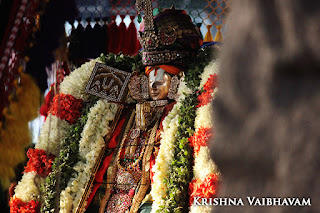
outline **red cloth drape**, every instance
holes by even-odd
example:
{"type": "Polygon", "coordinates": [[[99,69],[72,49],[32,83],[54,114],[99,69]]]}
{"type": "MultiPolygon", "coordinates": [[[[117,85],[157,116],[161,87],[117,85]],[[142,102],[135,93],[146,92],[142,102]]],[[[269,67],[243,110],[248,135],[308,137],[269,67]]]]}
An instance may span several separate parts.
{"type": "Polygon", "coordinates": [[[44,102],[42,106],[41,106],[39,111],[41,115],[45,116],[45,120],[47,118],[49,110],[51,106],[54,95],[54,86],[55,84],[54,83],[50,85],[50,90],[47,94],[44,100],[44,102]]]}
{"type": "Polygon", "coordinates": [[[137,38],[137,30],[134,23],[135,16],[130,16],[131,21],[128,27],[127,32],[127,39],[124,45],[126,50],[126,54],[131,55],[136,55],[139,49],[137,43],[139,43],[140,44],[137,38]]]}
{"type": "Polygon", "coordinates": [[[118,28],[119,46],[119,52],[120,50],[123,54],[127,54],[126,43],[129,41],[127,40],[128,38],[126,26],[124,22],[125,15],[120,15],[121,19],[121,23],[120,23],[118,28]]]}
{"type": "Polygon", "coordinates": [[[118,31],[119,31],[118,27],[115,22],[116,16],[111,16],[112,22],[109,24],[108,29],[108,37],[109,39],[108,44],[108,48],[109,52],[113,53],[118,54],[120,50],[119,47],[119,35],[118,31]]]}

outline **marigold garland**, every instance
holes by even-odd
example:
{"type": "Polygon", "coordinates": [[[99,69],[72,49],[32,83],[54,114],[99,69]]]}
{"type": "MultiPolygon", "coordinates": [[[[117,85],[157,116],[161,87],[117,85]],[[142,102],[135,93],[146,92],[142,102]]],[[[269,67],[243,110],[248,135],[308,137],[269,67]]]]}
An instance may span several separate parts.
{"type": "Polygon", "coordinates": [[[206,105],[211,102],[211,101],[213,98],[212,94],[214,90],[217,86],[217,74],[215,73],[213,74],[211,74],[209,78],[205,84],[203,88],[204,90],[198,97],[199,104],[196,106],[199,107],[206,105]]]}
{"type": "Polygon", "coordinates": [[[193,198],[197,196],[205,198],[209,198],[214,196],[216,192],[219,176],[216,166],[210,156],[209,149],[207,145],[208,140],[212,140],[213,134],[211,131],[213,129],[212,114],[212,104],[217,90],[217,73],[218,61],[213,61],[208,64],[201,75],[201,82],[199,88],[202,93],[198,98],[199,103],[196,112],[195,126],[196,132],[190,140],[191,144],[194,144],[194,165],[193,169],[194,175],[193,179],[189,186],[190,199],[189,202],[190,208],[189,206],[190,213],[208,213],[212,211],[212,206],[201,206],[193,205],[193,198]],[[208,190],[206,191],[201,190],[208,190]]]}
{"type": "Polygon", "coordinates": [[[55,157],[51,154],[47,155],[45,151],[41,149],[29,149],[27,152],[27,156],[29,159],[29,160],[26,167],[24,172],[37,172],[37,174],[43,176],[47,176],[52,170],[52,164],[55,157]]]}
{"type": "Polygon", "coordinates": [[[189,186],[189,192],[190,196],[189,205],[191,206],[195,197],[208,198],[213,198],[215,195],[217,190],[218,180],[218,176],[215,174],[208,174],[205,178],[204,180],[195,179],[193,180],[192,181],[189,186]]]}
{"type": "Polygon", "coordinates": [[[212,93],[217,86],[217,75],[215,72],[213,75],[212,73],[207,81],[204,86],[204,90],[209,92],[212,93]]]}
{"type": "Polygon", "coordinates": [[[200,147],[203,146],[207,146],[208,141],[212,139],[213,136],[212,129],[208,127],[200,127],[194,134],[193,136],[189,138],[189,142],[190,142],[192,147],[194,148],[194,151],[197,155],[200,150],[200,147]]]}
{"type": "Polygon", "coordinates": [[[15,198],[10,201],[10,213],[35,213],[39,212],[40,206],[38,201],[31,200],[30,202],[24,202],[20,199],[19,198],[15,198]]]}
{"type": "Polygon", "coordinates": [[[70,123],[70,124],[74,124],[81,114],[81,110],[83,103],[83,101],[72,96],[72,95],[60,93],[61,94],[56,95],[53,99],[52,105],[50,111],[48,112],[70,123]]]}

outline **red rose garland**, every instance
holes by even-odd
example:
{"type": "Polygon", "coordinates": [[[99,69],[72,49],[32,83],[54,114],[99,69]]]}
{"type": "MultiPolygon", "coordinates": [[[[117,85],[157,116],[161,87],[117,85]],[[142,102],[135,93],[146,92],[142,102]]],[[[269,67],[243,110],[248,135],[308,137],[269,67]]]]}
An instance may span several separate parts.
{"type": "Polygon", "coordinates": [[[43,176],[47,176],[52,170],[52,164],[55,157],[51,154],[47,155],[45,151],[41,149],[29,149],[27,153],[27,158],[28,156],[29,160],[26,167],[24,172],[35,172],[40,175],[43,176]]]}
{"type": "Polygon", "coordinates": [[[83,103],[83,101],[74,97],[71,95],[60,93],[53,98],[53,101],[52,106],[49,112],[53,115],[55,115],[61,119],[66,120],[69,124],[74,124],[81,114],[81,110],[83,103]]]}
{"type": "Polygon", "coordinates": [[[209,78],[205,84],[203,88],[204,88],[204,92],[202,92],[202,94],[198,96],[198,99],[199,103],[197,107],[200,107],[206,105],[211,102],[212,98],[213,100],[212,94],[214,90],[217,86],[217,74],[215,73],[213,74],[211,74],[209,78]]]}
{"type": "Polygon", "coordinates": [[[207,142],[212,139],[213,136],[212,129],[207,127],[200,127],[197,132],[195,132],[193,136],[189,138],[189,141],[191,145],[194,149],[194,152],[197,153],[199,152],[201,147],[203,146],[207,146],[207,142]]]}
{"type": "Polygon", "coordinates": [[[189,203],[190,207],[193,203],[194,199],[194,197],[205,198],[212,198],[215,196],[217,189],[218,180],[218,176],[215,174],[208,174],[203,181],[198,179],[192,180],[192,181],[189,185],[189,190],[190,198],[189,203]]]}
{"type": "Polygon", "coordinates": [[[31,200],[30,202],[24,202],[18,198],[17,198],[10,200],[10,213],[36,213],[40,211],[40,206],[38,201],[31,200]]]}

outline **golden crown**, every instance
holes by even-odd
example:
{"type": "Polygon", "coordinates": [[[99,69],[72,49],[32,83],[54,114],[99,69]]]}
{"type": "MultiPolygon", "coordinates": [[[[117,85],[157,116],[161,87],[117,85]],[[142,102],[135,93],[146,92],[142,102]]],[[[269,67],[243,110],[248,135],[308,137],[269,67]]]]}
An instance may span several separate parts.
{"type": "Polygon", "coordinates": [[[177,10],[173,8],[165,10],[154,17],[153,16],[152,0],[137,0],[136,5],[140,16],[141,10],[145,10],[144,23],[144,30],[139,32],[139,40],[143,49],[143,55],[142,60],[143,64],[149,66],[163,64],[172,64],[178,66],[183,64],[183,59],[194,56],[197,49],[200,47],[201,37],[195,26],[192,22],[190,17],[182,10],[177,10]]]}

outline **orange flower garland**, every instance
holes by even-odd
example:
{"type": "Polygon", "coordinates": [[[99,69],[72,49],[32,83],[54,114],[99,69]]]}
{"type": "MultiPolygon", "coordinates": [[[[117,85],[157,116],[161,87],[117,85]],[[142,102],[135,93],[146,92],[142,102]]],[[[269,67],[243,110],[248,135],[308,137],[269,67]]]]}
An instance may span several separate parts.
{"type": "Polygon", "coordinates": [[[31,172],[33,171],[42,176],[47,176],[52,170],[52,164],[55,157],[51,154],[47,155],[45,151],[41,149],[29,149],[27,153],[27,158],[28,156],[29,160],[26,167],[24,172],[31,172]]]}
{"type": "Polygon", "coordinates": [[[31,200],[30,202],[24,202],[20,199],[19,198],[15,198],[10,201],[10,213],[36,213],[40,211],[40,206],[38,201],[31,200]]]}
{"type": "Polygon", "coordinates": [[[204,86],[204,90],[208,91],[208,92],[212,93],[217,86],[218,85],[217,82],[217,77],[218,77],[216,73],[212,74],[211,74],[209,78],[205,84],[204,86]]]}
{"type": "Polygon", "coordinates": [[[211,102],[212,98],[213,100],[212,94],[214,90],[217,86],[217,74],[215,73],[213,74],[211,74],[209,78],[205,84],[203,88],[205,90],[198,97],[199,104],[196,106],[199,107],[206,105],[211,102]]]}
{"type": "Polygon", "coordinates": [[[192,180],[192,181],[189,185],[189,192],[190,196],[189,205],[191,206],[194,200],[194,197],[207,198],[213,198],[215,195],[217,190],[218,180],[218,176],[215,174],[208,174],[203,181],[198,179],[192,180]]]}
{"type": "Polygon", "coordinates": [[[191,145],[194,149],[194,152],[197,153],[200,151],[201,146],[207,146],[207,142],[212,139],[213,136],[212,129],[207,127],[200,127],[197,132],[195,132],[193,136],[189,138],[189,141],[191,145]]]}
{"type": "Polygon", "coordinates": [[[83,103],[83,101],[72,96],[72,95],[60,93],[53,98],[53,101],[52,106],[49,112],[53,115],[55,115],[61,119],[66,120],[69,124],[74,124],[81,114],[81,110],[83,103]]]}

